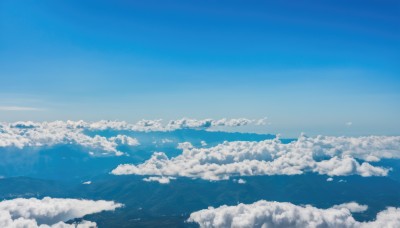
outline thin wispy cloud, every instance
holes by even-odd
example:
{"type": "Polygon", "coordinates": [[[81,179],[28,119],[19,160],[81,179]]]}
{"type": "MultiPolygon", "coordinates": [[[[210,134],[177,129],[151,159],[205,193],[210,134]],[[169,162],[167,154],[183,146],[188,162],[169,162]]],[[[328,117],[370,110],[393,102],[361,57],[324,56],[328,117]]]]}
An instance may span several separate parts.
{"type": "Polygon", "coordinates": [[[41,111],[44,109],[34,107],[18,106],[0,106],[0,111],[41,111]]]}

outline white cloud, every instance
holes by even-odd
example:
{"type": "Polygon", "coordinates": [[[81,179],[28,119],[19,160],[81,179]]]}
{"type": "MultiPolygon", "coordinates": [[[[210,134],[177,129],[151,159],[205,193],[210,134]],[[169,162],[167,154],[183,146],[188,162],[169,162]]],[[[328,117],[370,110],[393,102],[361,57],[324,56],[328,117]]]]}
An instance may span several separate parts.
{"type": "Polygon", "coordinates": [[[81,184],[88,185],[92,184],[92,182],[90,181],[86,181],[81,184]]]}
{"type": "MultiPolygon", "coordinates": [[[[46,197],[42,199],[31,198],[29,199],[19,198],[0,202],[0,227],[13,227],[17,228],[30,227],[30,228],[39,227],[43,228],[48,227],[56,228],[67,227],[76,227],[76,223],[72,225],[63,222],[76,218],[82,218],[83,216],[104,211],[112,211],[124,205],[110,201],[99,200],[97,201],[89,200],[65,199],[46,197]]],[[[96,223],[87,221],[77,224],[77,227],[96,227],[96,223]]]]}
{"type": "Polygon", "coordinates": [[[173,177],[165,177],[153,176],[151,177],[143,178],[143,181],[150,182],[157,182],[161,184],[168,184],[170,183],[170,179],[171,180],[177,179],[173,177]]]}
{"type": "Polygon", "coordinates": [[[43,109],[32,107],[16,106],[0,106],[0,111],[40,111],[43,109]]]}
{"type": "Polygon", "coordinates": [[[245,180],[240,178],[241,179],[234,179],[233,181],[239,184],[244,184],[247,182],[245,180]]]}
{"type": "Polygon", "coordinates": [[[59,144],[77,144],[89,150],[94,154],[109,154],[122,155],[123,153],[117,150],[117,145],[124,145],[135,146],[139,145],[138,140],[125,135],[120,135],[108,138],[97,135],[93,136],[85,135],[85,130],[93,131],[94,130],[105,130],[109,129],[114,130],[137,131],[171,131],[179,129],[191,128],[198,129],[205,129],[216,126],[241,126],[251,124],[262,124],[263,120],[251,120],[243,118],[235,119],[222,119],[218,120],[208,119],[200,120],[184,118],[176,120],[172,120],[163,125],[162,120],[141,120],[135,124],[131,124],[124,121],[108,121],[104,120],[96,122],[74,121],[35,122],[30,121],[10,123],[0,123],[0,147],[16,147],[21,149],[25,147],[34,147],[51,146],[59,144]]]}
{"type": "Polygon", "coordinates": [[[328,177],[326,181],[329,182],[333,181],[333,179],[334,178],[330,177],[329,178],[328,177]]]}
{"type": "Polygon", "coordinates": [[[84,123],[84,127],[93,130],[102,130],[109,129],[120,130],[143,131],[171,131],[181,129],[206,129],[214,127],[235,127],[249,125],[266,125],[266,118],[258,119],[236,118],[238,119],[227,119],[225,118],[217,120],[211,119],[202,119],[202,120],[186,118],[181,118],[183,119],[171,120],[164,124],[161,119],[155,120],[141,120],[134,124],[128,123],[124,121],[106,121],[104,120],[96,122],[88,123],[84,123]]]}
{"type": "Polygon", "coordinates": [[[181,143],[178,143],[177,149],[185,150],[189,150],[194,148],[194,146],[189,142],[185,142],[181,143]]]}
{"type": "Polygon", "coordinates": [[[346,137],[326,137],[320,136],[313,138],[302,136],[297,140],[287,144],[282,143],[279,139],[268,140],[257,142],[240,141],[223,143],[211,148],[195,148],[189,143],[182,143],[177,147],[183,150],[182,154],[170,159],[162,152],[154,153],[150,159],[139,165],[121,164],[111,172],[116,175],[126,175],[130,174],[141,175],[178,176],[215,180],[228,179],[232,176],[277,175],[293,175],[311,172],[333,176],[359,175],[364,176],[386,176],[389,169],[373,166],[367,162],[360,162],[355,159],[370,160],[372,155],[376,159],[385,158],[400,158],[400,137],[392,136],[346,137]]]}
{"type": "Polygon", "coordinates": [[[371,228],[380,227],[400,227],[400,209],[396,208],[390,207],[385,210],[378,213],[374,221],[366,222],[359,222],[354,219],[351,212],[360,212],[366,210],[367,206],[361,205],[354,203],[344,204],[325,209],[320,209],[309,205],[303,206],[298,206],[290,203],[272,202],[263,200],[250,204],[240,204],[236,206],[223,206],[216,208],[210,207],[206,209],[195,212],[190,215],[188,221],[197,223],[202,227],[231,227],[235,228],[244,227],[286,227],[290,228],[317,227],[371,228]]]}
{"type": "Polygon", "coordinates": [[[86,124],[82,121],[74,122],[70,121],[64,122],[61,121],[37,123],[28,121],[26,122],[19,122],[8,124],[4,123],[0,125],[0,147],[16,147],[21,149],[25,147],[36,147],[51,146],[61,144],[75,144],[83,147],[94,154],[94,152],[119,155],[124,154],[116,149],[118,145],[124,145],[135,146],[139,145],[138,139],[123,135],[116,135],[118,136],[108,138],[97,135],[93,136],[94,137],[84,134],[85,127],[81,127],[86,124]]]}
{"type": "Polygon", "coordinates": [[[112,141],[121,145],[137,146],[140,145],[139,141],[135,138],[130,137],[125,135],[116,135],[118,136],[109,138],[109,141],[112,141]]]}
{"type": "Polygon", "coordinates": [[[350,202],[348,203],[344,203],[339,205],[335,205],[331,208],[338,209],[340,209],[345,208],[349,210],[349,211],[354,213],[355,212],[363,212],[367,210],[368,208],[368,206],[366,205],[361,205],[355,202],[350,202]]]}
{"type": "Polygon", "coordinates": [[[356,174],[367,177],[370,176],[386,176],[389,170],[379,167],[375,167],[364,161],[361,165],[356,160],[348,155],[346,155],[342,158],[334,157],[328,160],[325,160],[315,163],[315,168],[312,170],[320,174],[326,174],[330,176],[339,176],[356,174]]]}
{"type": "Polygon", "coordinates": [[[174,141],[170,139],[166,138],[165,139],[161,139],[161,142],[162,144],[173,143],[174,141]]]}

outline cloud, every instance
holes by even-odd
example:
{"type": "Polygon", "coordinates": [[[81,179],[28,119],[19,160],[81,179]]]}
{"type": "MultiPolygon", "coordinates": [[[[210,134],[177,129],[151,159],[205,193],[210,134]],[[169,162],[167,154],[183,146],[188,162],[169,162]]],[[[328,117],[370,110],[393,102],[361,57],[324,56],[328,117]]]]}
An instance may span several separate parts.
{"type": "Polygon", "coordinates": [[[124,121],[106,121],[104,120],[90,123],[82,122],[82,126],[88,129],[93,130],[103,130],[110,129],[119,130],[142,131],[172,131],[180,129],[206,129],[214,127],[236,127],[248,125],[267,125],[266,118],[258,119],[249,119],[245,118],[229,119],[225,118],[216,120],[212,119],[199,119],[184,118],[180,119],[167,121],[165,125],[161,119],[155,120],[141,120],[134,124],[128,123],[124,121]]]}
{"type": "Polygon", "coordinates": [[[157,182],[161,184],[168,184],[171,182],[169,181],[177,178],[171,177],[164,177],[152,176],[154,177],[143,178],[143,181],[150,182],[157,182]]]}
{"type": "Polygon", "coordinates": [[[245,118],[231,119],[227,119],[225,118],[217,120],[209,119],[200,120],[183,118],[183,119],[171,121],[168,124],[169,128],[205,128],[218,126],[221,127],[221,126],[228,127],[235,127],[248,125],[252,124],[257,125],[265,125],[266,123],[266,118],[255,120],[253,118],[253,120],[245,118]]]}
{"type": "Polygon", "coordinates": [[[165,139],[161,139],[161,142],[162,144],[173,143],[174,141],[170,139],[166,138],[165,139]]]}
{"type": "Polygon", "coordinates": [[[234,119],[222,119],[218,120],[208,119],[199,120],[193,119],[184,118],[176,120],[172,120],[163,125],[162,120],[141,120],[135,124],[131,124],[124,121],[109,121],[103,120],[95,122],[75,121],[34,122],[31,121],[10,123],[0,123],[0,147],[16,147],[21,149],[25,147],[36,147],[51,146],[59,144],[74,144],[79,145],[89,150],[94,154],[111,154],[120,155],[124,154],[116,149],[120,145],[136,146],[140,144],[137,139],[124,135],[120,135],[108,138],[98,135],[90,136],[84,132],[91,131],[113,130],[120,131],[140,131],[144,132],[153,131],[171,131],[181,129],[205,129],[216,126],[229,126],[233,127],[251,124],[262,124],[264,119],[258,120],[252,120],[244,118],[234,119]]]}
{"type": "Polygon", "coordinates": [[[349,211],[355,213],[367,211],[368,207],[367,205],[361,205],[355,202],[348,202],[350,203],[346,203],[338,205],[334,205],[332,208],[336,209],[340,209],[345,208],[349,210],[349,211]]]}
{"type": "Polygon", "coordinates": [[[177,147],[183,150],[182,154],[171,159],[161,152],[154,153],[150,159],[141,164],[136,165],[126,164],[120,165],[111,172],[116,175],[127,175],[131,174],[139,175],[178,176],[214,180],[228,179],[232,176],[277,175],[294,175],[309,172],[334,176],[360,175],[365,177],[370,176],[387,176],[389,169],[381,167],[376,167],[367,162],[374,155],[374,161],[381,158],[399,158],[400,137],[390,136],[348,137],[326,137],[320,136],[312,138],[303,135],[296,141],[286,144],[277,139],[254,142],[245,141],[225,142],[214,147],[206,148],[195,148],[189,143],[182,143],[177,147]]]}
{"type": "Polygon", "coordinates": [[[244,184],[247,182],[243,179],[234,179],[233,181],[236,183],[240,184],[244,184]]]}
{"type": "Polygon", "coordinates": [[[324,160],[319,162],[316,162],[313,171],[314,171],[320,174],[326,174],[330,176],[340,176],[356,174],[366,177],[371,176],[386,176],[389,170],[379,167],[375,167],[364,161],[360,166],[360,163],[353,158],[346,154],[343,158],[334,157],[328,160],[324,160]]]}
{"type": "MultiPolygon", "coordinates": [[[[75,225],[63,223],[69,220],[77,218],[81,218],[87,215],[97,213],[104,211],[112,211],[124,205],[110,201],[99,200],[97,201],[90,200],[66,199],[46,197],[42,199],[31,198],[29,199],[19,198],[0,202],[0,226],[3,227],[50,227],[76,227],[75,225]]],[[[84,221],[76,226],[78,227],[96,227],[96,223],[87,221],[84,221]]]]}
{"type": "Polygon", "coordinates": [[[16,106],[0,106],[0,111],[40,111],[43,109],[32,107],[16,106]]]}
{"type": "Polygon", "coordinates": [[[366,222],[359,222],[354,219],[351,212],[359,212],[366,210],[367,206],[358,204],[353,202],[348,204],[344,204],[325,209],[320,209],[309,205],[303,206],[298,206],[290,203],[272,202],[263,200],[250,204],[240,204],[236,206],[223,206],[216,208],[210,207],[206,209],[194,212],[189,217],[188,221],[197,223],[202,227],[233,227],[237,228],[242,227],[286,227],[290,228],[317,227],[349,227],[353,228],[396,227],[400,227],[400,209],[396,208],[390,207],[385,210],[378,213],[374,221],[366,222]]]}
{"type": "Polygon", "coordinates": [[[177,149],[185,150],[189,150],[194,148],[194,146],[189,142],[185,142],[181,143],[178,143],[177,149]]]}
{"type": "Polygon", "coordinates": [[[110,139],[108,140],[119,144],[122,145],[136,146],[140,145],[139,141],[135,138],[130,137],[125,135],[118,135],[115,137],[108,138],[110,139]]]}
{"type": "Polygon", "coordinates": [[[345,125],[350,126],[354,123],[351,122],[346,122],[345,125]]]}
{"type": "Polygon", "coordinates": [[[99,135],[91,136],[85,134],[84,122],[75,122],[69,121],[65,122],[61,121],[37,123],[29,121],[25,122],[17,122],[8,124],[4,123],[0,125],[0,147],[15,147],[21,149],[25,147],[47,147],[60,144],[64,145],[73,144],[78,145],[94,153],[97,152],[98,154],[103,153],[109,154],[122,155],[123,153],[117,150],[118,145],[123,145],[135,146],[139,145],[138,139],[123,135],[118,135],[114,137],[107,138],[99,135]]]}

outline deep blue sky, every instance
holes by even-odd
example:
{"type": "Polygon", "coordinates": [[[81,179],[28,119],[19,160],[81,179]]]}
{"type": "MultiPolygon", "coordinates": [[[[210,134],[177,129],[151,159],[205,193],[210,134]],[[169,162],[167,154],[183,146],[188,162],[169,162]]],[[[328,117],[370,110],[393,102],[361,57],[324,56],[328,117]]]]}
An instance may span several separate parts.
{"type": "Polygon", "coordinates": [[[295,135],[302,131],[312,134],[318,133],[335,135],[400,134],[400,1],[320,1],[260,1],[212,0],[131,1],[73,0],[65,1],[1,0],[0,5],[0,121],[30,120],[82,119],[86,120],[115,119],[134,121],[140,119],[192,117],[198,118],[245,117],[254,118],[268,116],[271,124],[262,131],[295,135]],[[39,109],[11,111],[9,106],[39,109]],[[353,122],[350,127],[345,122],[353,122]]]}

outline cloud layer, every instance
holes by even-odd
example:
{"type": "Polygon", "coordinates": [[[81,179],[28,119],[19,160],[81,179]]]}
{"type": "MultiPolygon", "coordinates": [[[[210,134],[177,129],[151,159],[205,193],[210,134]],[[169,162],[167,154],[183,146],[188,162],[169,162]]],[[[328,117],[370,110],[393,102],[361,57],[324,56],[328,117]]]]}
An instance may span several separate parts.
{"type": "Polygon", "coordinates": [[[167,177],[153,176],[155,177],[151,177],[143,178],[143,181],[150,182],[157,182],[161,184],[169,184],[171,180],[175,179],[177,178],[171,177],[167,177]]]}
{"type": "Polygon", "coordinates": [[[187,221],[192,222],[196,222],[202,227],[231,227],[235,228],[244,227],[283,227],[287,228],[320,227],[347,227],[355,228],[396,227],[400,227],[400,208],[396,208],[390,207],[385,210],[378,213],[375,220],[370,222],[359,222],[354,219],[351,212],[360,212],[366,210],[367,206],[358,204],[354,202],[335,206],[327,209],[320,209],[309,205],[303,206],[298,206],[290,203],[272,202],[263,200],[250,204],[240,204],[236,206],[223,206],[216,208],[212,207],[192,213],[187,221]]]}
{"type": "Polygon", "coordinates": [[[400,137],[382,136],[356,137],[326,137],[320,136],[312,138],[301,135],[298,140],[287,144],[282,143],[279,139],[251,142],[246,141],[226,142],[210,148],[195,148],[188,143],[180,144],[179,148],[183,150],[182,154],[171,159],[161,152],[157,152],[147,161],[138,165],[122,164],[111,172],[116,175],[128,175],[126,174],[165,176],[177,176],[215,180],[227,179],[231,176],[276,175],[293,175],[311,172],[333,176],[359,175],[364,176],[385,176],[390,170],[386,168],[372,166],[369,162],[377,161],[382,158],[400,158],[400,137]]]}
{"type": "MultiPolygon", "coordinates": [[[[19,198],[0,202],[0,227],[13,227],[17,228],[28,227],[32,228],[39,227],[43,228],[48,227],[58,228],[65,227],[76,227],[76,224],[74,225],[63,223],[69,220],[77,218],[82,218],[83,216],[104,211],[112,211],[124,205],[110,201],[99,200],[97,201],[89,200],[66,199],[46,197],[42,199],[31,198],[29,199],[19,198]]],[[[96,223],[88,221],[84,221],[81,223],[77,224],[77,227],[96,227],[96,223]]]]}
{"type": "Polygon", "coordinates": [[[27,121],[28,122],[0,123],[0,147],[15,147],[21,149],[25,147],[36,147],[51,146],[59,144],[75,144],[81,146],[89,151],[96,153],[96,152],[119,155],[124,154],[116,149],[120,145],[125,145],[134,146],[139,145],[138,140],[125,135],[120,135],[108,138],[99,135],[91,136],[85,134],[85,131],[111,130],[122,131],[171,131],[179,129],[205,129],[218,126],[228,126],[233,127],[251,124],[260,125],[265,123],[265,119],[253,120],[243,118],[237,119],[222,119],[218,120],[208,119],[200,120],[183,118],[178,120],[172,120],[165,124],[160,120],[144,120],[140,121],[135,124],[131,124],[123,121],[101,121],[95,122],[73,121],[35,122],[27,121]]]}
{"type": "Polygon", "coordinates": [[[249,119],[245,118],[229,119],[225,118],[217,120],[211,119],[197,119],[184,118],[180,119],[167,121],[165,124],[162,119],[154,120],[141,120],[134,124],[128,123],[124,121],[106,121],[104,120],[96,122],[89,123],[82,121],[77,121],[78,125],[87,129],[94,130],[104,130],[108,129],[119,130],[142,131],[171,131],[181,129],[206,129],[214,127],[236,127],[248,125],[267,125],[266,118],[258,119],[249,119]]]}
{"type": "Polygon", "coordinates": [[[117,150],[117,146],[124,145],[134,146],[139,145],[138,139],[123,135],[116,135],[118,136],[108,138],[97,135],[93,136],[86,135],[84,132],[85,128],[80,127],[80,122],[69,122],[56,121],[54,122],[45,122],[41,123],[27,122],[18,122],[10,124],[4,124],[0,125],[0,147],[15,147],[21,149],[25,147],[38,147],[51,146],[61,144],[65,145],[70,144],[78,145],[93,153],[93,152],[113,154],[118,155],[122,155],[123,153],[117,150]]]}

